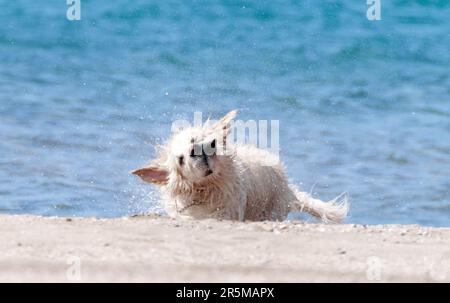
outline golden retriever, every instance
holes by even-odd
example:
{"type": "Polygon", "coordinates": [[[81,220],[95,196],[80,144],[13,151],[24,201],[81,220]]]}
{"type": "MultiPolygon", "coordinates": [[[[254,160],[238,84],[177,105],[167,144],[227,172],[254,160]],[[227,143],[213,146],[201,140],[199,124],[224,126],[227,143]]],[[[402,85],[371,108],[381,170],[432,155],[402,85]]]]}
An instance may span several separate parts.
{"type": "Polygon", "coordinates": [[[277,157],[269,152],[251,145],[232,144],[227,138],[231,130],[231,122],[238,111],[231,111],[216,123],[207,123],[202,126],[185,128],[174,134],[170,140],[160,147],[159,156],[148,166],[132,172],[146,182],[159,185],[162,192],[164,207],[170,216],[199,219],[206,218],[259,221],[266,220],[284,220],[290,212],[296,211],[309,213],[325,222],[338,223],[346,217],[348,210],[348,196],[344,194],[329,202],[324,202],[312,197],[307,193],[301,192],[293,185],[288,183],[284,167],[277,157]],[[274,165],[267,165],[270,161],[274,165]]]}

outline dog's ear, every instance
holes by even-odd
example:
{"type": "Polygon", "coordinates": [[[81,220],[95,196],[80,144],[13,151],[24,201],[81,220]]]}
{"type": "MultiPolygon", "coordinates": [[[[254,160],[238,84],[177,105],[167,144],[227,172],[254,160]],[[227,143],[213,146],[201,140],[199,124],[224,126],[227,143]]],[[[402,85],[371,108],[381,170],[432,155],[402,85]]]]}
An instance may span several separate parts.
{"type": "Polygon", "coordinates": [[[153,165],[150,165],[150,166],[139,169],[132,172],[131,173],[140,177],[143,181],[160,185],[166,185],[168,182],[168,175],[169,175],[168,171],[161,167],[153,165]]]}
{"type": "Polygon", "coordinates": [[[215,131],[221,131],[223,132],[223,136],[225,137],[230,133],[231,129],[231,127],[230,122],[236,117],[237,111],[238,110],[233,110],[228,113],[223,117],[215,124],[212,126],[212,130],[215,131]]]}

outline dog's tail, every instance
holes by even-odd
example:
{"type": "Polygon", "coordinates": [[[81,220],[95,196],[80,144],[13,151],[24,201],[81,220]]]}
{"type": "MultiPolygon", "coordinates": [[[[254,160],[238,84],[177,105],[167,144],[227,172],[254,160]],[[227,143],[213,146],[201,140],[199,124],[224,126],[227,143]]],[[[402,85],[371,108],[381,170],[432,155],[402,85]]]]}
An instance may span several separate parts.
{"type": "Polygon", "coordinates": [[[297,188],[293,187],[292,189],[297,199],[297,205],[293,205],[294,210],[307,213],[322,220],[322,222],[327,223],[340,223],[347,215],[349,208],[349,201],[348,194],[344,193],[340,195],[334,199],[328,202],[324,202],[320,200],[314,198],[309,194],[304,192],[300,192],[297,188]]]}

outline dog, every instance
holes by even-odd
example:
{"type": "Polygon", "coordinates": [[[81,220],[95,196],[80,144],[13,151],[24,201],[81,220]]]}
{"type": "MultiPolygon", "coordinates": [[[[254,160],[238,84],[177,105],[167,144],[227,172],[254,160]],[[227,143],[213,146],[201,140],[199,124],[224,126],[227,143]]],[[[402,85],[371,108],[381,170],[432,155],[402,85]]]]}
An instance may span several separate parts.
{"type": "Polygon", "coordinates": [[[233,144],[227,140],[231,130],[231,121],[235,118],[237,110],[230,112],[214,124],[208,122],[199,127],[188,127],[176,133],[163,145],[159,147],[158,156],[150,165],[132,172],[146,182],[159,185],[162,193],[164,208],[170,216],[196,219],[213,218],[222,220],[257,221],[271,220],[276,221],[285,220],[289,212],[305,212],[327,223],[340,223],[346,216],[349,208],[347,194],[343,194],[328,203],[314,198],[307,193],[299,191],[296,186],[288,182],[283,164],[272,153],[254,146],[233,144]],[[267,165],[268,159],[274,165],[267,165]]]}

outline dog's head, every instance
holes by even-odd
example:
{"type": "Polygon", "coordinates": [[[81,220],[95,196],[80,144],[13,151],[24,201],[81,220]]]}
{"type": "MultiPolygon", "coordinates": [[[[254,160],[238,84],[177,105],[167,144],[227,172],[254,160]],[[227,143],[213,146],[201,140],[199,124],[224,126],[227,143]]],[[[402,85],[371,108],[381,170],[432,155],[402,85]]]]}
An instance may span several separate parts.
{"type": "Polygon", "coordinates": [[[172,180],[177,180],[181,179],[191,183],[202,183],[207,181],[208,179],[217,177],[224,168],[224,160],[228,158],[226,151],[226,139],[231,129],[230,122],[236,115],[237,111],[231,111],[215,124],[206,123],[203,127],[191,127],[180,131],[173,136],[161,149],[160,156],[156,159],[148,166],[132,172],[146,182],[162,185],[166,185],[172,180]]]}

